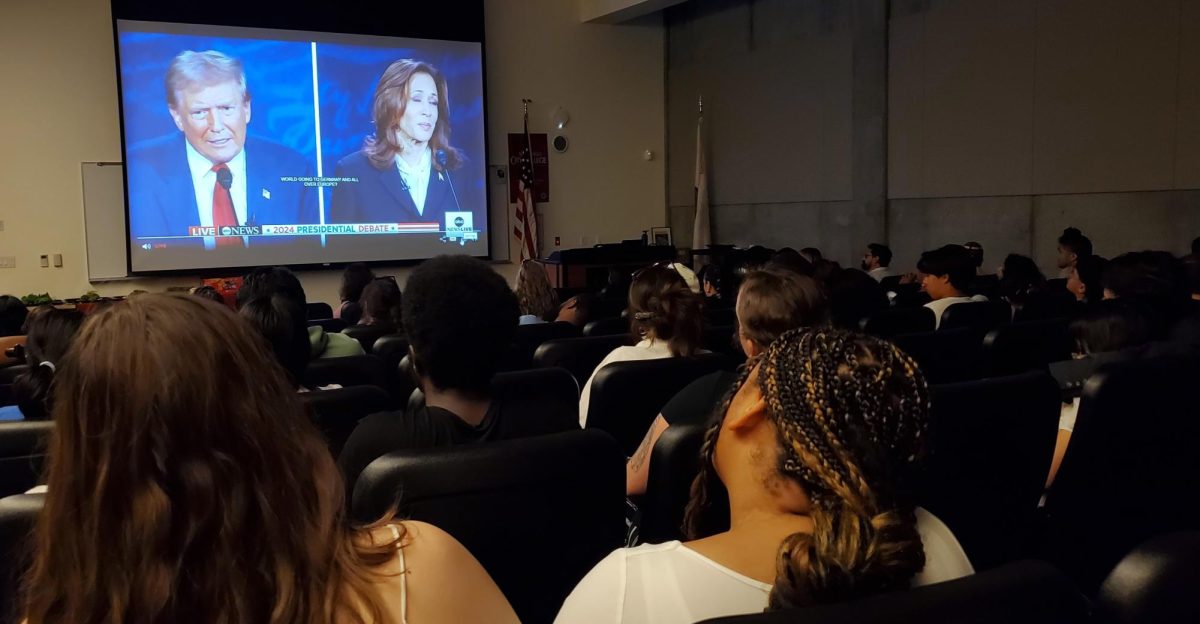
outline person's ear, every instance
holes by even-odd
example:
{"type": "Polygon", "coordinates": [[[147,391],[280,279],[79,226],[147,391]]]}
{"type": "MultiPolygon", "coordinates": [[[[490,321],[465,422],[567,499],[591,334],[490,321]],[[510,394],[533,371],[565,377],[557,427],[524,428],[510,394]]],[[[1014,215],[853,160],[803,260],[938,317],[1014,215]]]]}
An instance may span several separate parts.
{"type": "Polygon", "coordinates": [[[765,400],[755,381],[751,378],[732,401],[724,419],[723,428],[736,432],[744,432],[752,429],[765,421],[767,416],[767,406],[765,400]]]}
{"type": "Polygon", "coordinates": [[[183,131],[183,123],[181,113],[174,108],[169,106],[168,109],[171,116],[178,130],[183,131]]]}

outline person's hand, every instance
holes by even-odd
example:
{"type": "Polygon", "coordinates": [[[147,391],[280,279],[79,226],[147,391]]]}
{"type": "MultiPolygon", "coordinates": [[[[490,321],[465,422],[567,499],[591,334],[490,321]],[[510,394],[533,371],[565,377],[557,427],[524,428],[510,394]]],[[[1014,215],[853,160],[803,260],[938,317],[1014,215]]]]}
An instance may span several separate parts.
{"type": "Polygon", "coordinates": [[[900,284],[912,284],[918,282],[918,276],[914,273],[907,273],[902,275],[899,281],[900,284]]]}

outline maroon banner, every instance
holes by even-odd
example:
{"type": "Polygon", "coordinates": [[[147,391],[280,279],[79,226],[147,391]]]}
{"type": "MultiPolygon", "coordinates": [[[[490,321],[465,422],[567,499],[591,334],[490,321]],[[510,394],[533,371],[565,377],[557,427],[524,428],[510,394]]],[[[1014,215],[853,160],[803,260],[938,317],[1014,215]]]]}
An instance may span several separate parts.
{"type": "MultiPolygon", "coordinates": [[[[550,202],[549,189],[548,140],[546,133],[541,134],[530,134],[530,141],[532,145],[532,154],[534,177],[533,195],[536,203],[550,202]]],[[[524,143],[525,139],[523,134],[516,133],[508,135],[510,198],[509,204],[516,204],[520,194],[519,181],[519,175],[514,175],[519,171],[521,153],[525,147],[524,143]]]]}

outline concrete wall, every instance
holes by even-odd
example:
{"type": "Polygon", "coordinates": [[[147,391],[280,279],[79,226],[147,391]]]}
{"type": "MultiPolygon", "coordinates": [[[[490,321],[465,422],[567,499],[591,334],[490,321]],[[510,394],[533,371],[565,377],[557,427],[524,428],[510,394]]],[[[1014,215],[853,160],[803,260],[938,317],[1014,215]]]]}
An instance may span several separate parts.
{"type": "MultiPolygon", "coordinates": [[[[553,236],[560,236],[565,246],[629,238],[664,221],[665,191],[663,105],[663,34],[660,20],[652,17],[626,25],[581,24],[578,3],[559,0],[486,0],[490,165],[506,162],[506,133],[521,131],[520,99],[532,97],[531,130],[549,132],[551,111],[560,104],[568,109],[573,119],[565,134],[573,141],[568,153],[551,155],[552,203],[543,206],[546,251],[553,250],[553,236]],[[641,158],[648,148],[657,155],[654,161],[641,158]]],[[[0,124],[5,140],[0,149],[0,184],[6,190],[0,209],[0,256],[16,256],[16,269],[0,269],[0,293],[48,292],[57,297],[75,297],[93,288],[104,294],[124,294],[135,288],[161,290],[172,285],[196,285],[199,278],[141,280],[90,285],[87,281],[79,162],[121,160],[112,33],[108,0],[4,0],[0,26],[0,124]],[[40,254],[63,253],[64,268],[38,268],[40,254]]],[[[508,259],[510,226],[503,187],[492,185],[493,256],[508,259]]],[[[336,301],[339,272],[316,271],[300,274],[311,300],[336,301]]],[[[406,277],[409,269],[393,267],[378,272],[406,277]]],[[[512,277],[516,267],[496,265],[503,274],[512,277]]]]}

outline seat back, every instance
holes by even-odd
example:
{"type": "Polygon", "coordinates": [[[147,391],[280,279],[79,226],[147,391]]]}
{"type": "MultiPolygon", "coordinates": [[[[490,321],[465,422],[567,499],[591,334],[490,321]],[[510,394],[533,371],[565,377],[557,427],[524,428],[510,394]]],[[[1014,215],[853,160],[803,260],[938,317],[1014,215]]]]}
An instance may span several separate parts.
{"type": "Polygon", "coordinates": [[[620,346],[633,344],[633,337],[627,334],[617,335],[559,339],[545,342],[534,351],[533,366],[538,368],[547,367],[560,367],[569,371],[582,388],[602,360],[614,349],[620,346]]]}
{"type": "Polygon", "coordinates": [[[308,319],[328,319],[333,317],[333,310],[330,304],[323,302],[308,302],[306,311],[308,319]]]}
{"type": "Polygon", "coordinates": [[[606,431],[615,438],[626,456],[632,455],[660,410],[673,396],[689,383],[706,374],[729,367],[729,360],[715,353],[686,358],[668,358],[653,360],[613,362],[598,370],[592,380],[586,427],[606,431]]]}
{"type": "Polygon", "coordinates": [[[1200,586],[1200,532],[1188,531],[1155,537],[1143,543],[1123,558],[1104,581],[1094,604],[1094,621],[1098,624],[1138,624],[1152,622],[1200,622],[1200,603],[1195,596],[1196,588],[1200,586]]]}
{"type": "Polygon", "coordinates": [[[16,624],[19,620],[17,616],[20,580],[31,561],[33,544],[32,533],[44,503],[44,494],[20,494],[0,498],[0,622],[16,624]]]}
{"type": "Polygon", "coordinates": [[[334,457],[339,455],[347,439],[361,419],[370,414],[387,410],[394,406],[394,402],[387,392],[377,387],[369,385],[360,385],[322,391],[307,392],[301,395],[302,401],[312,409],[315,422],[325,438],[334,457]]]}
{"type": "Polygon", "coordinates": [[[313,319],[310,318],[307,323],[310,327],[315,326],[319,326],[323,328],[326,333],[337,333],[346,329],[348,325],[346,321],[342,319],[329,318],[313,319]]]}
{"type": "Polygon", "coordinates": [[[408,354],[409,342],[406,335],[401,333],[390,333],[376,339],[369,353],[382,359],[390,370],[396,370],[401,360],[408,354]]]}
{"type": "Polygon", "coordinates": [[[965,329],[975,330],[980,337],[989,331],[1004,324],[1011,322],[1012,312],[1011,306],[1007,302],[1001,301],[970,301],[956,303],[949,306],[943,311],[939,330],[965,329]]]}
{"type": "Polygon", "coordinates": [[[1193,494],[1200,479],[1200,454],[1195,451],[1195,441],[1200,438],[1200,418],[1196,418],[1195,385],[1200,376],[1200,359],[1190,355],[1165,355],[1151,358],[1133,357],[1101,366],[1085,384],[1072,438],[1046,502],[1047,523],[1044,555],[1076,580],[1085,592],[1091,594],[1125,554],[1150,537],[1171,532],[1200,530],[1200,497],[1193,494]],[[1113,505],[1116,496],[1128,499],[1113,505]]]}
{"type": "Polygon", "coordinates": [[[930,452],[918,493],[918,502],[946,523],[959,541],[976,569],[984,569],[1025,557],[1038,521],[1038,508],[1054,450],[1061,402],[1057,384],[1047,372],[1033,372],[1015,376],[936,386],[931,389],[932,412],[930,452]]]}
{"type": "Polygon", "coordinates": [[[353,496],[353,517],[369,522],[398,504],[398,517],[429,522],[450,533],[468,549],[489,573],[523,622],[551,622],[570,591],[597,562],[623,543],[624,533],[624,457],[610,436],[598,431],[575,431],[545,436],[440,449],[401,451],[385,455],[368,466],[358,479],[353,496]]]}
{"type": "Polygon", "coordinates": [[[304,375],[305,385],[311,388],[336,384],[345,387],[369,385],[383,389],[391,395],[395,404],[400,403],[398,378],[399,374],[396,368],[389,367],[384,360],[374,355],[316,359],[310,362],[304,375]]]}
{"type": "Polygon", "coordinates": [[[583,328],[583,336],[602,336],[628,334],[630,330],[628,319],[618,317],[614,318],[602,319],[590,322],[583,328]]]}
{"type": "Polygon", "coordinates": [[[1074,317],[1081,311],[1081,307],[1072,294],[1064,290],[1050,290],[1029,295],[1015,312],[1013,318],[1013,322],[1026,322],[1051,319],[1070,319],[1074,317]]]}
{"type": "Polygon", "coordinates": [[[506,415],[516,415],[516,419],[511,419],[505,425],[505,433],[511,437],[531,436],[579,429],[579,418],[578,414],[580,391],[577,383],[567,370],[555,367],[498,373],[492,380],[492,396],[504,404],[506,415]]]}
{"type": "Polygon", "coordinates": [[[914,307],[892,308],[876,312],[861,320],[860,327],[863,332],[885,338],[890,338],[898,335],[934,331],[935,317],[932,310],[923,306],[914,307]]]}
{"type": "Polygon", "coordinates": [[[975,379],[980,376],[981,338],[973,329],[958,329],[956,330],[941,330],[911,334],[903,334],[891,337],[892,342],[917,362],[929,383],[950,383],[975,379]]]}
{"type": "Polygon", "coordinates": [[[668,427],[660,436],[651,453],[646,492],[640,503],[641,518],[639,536],[642,543],[658,543],[684,539],[682,527],[684,512],[691,497],[690,492],[692,483],[699,470],[701,460],[700,453],[706,428],[699,425],[679,424],[668,427]]]}
{"type": "Polygon", "coordinates": [[[577,337],[581,335],[579,328],[568,322],[553,322],[518,326],[514,341],[505,366],[506,370],[524,370],[532,367],[534,354],[538,347],[551,340],[577,337]]]}
{"type": "Polygon", "coordinates": [[[44,466],[46,449],[54,427],[53,421],[20,421],[0,423],[0,497],[20,494],[37,485],[42,476],[44,466]]]}
{"type": "Polygon", "coordinates": [[[343,333],[358,340],[366,353],[370,354],[376,340],[385,335],[396,333],[396,328],[390,325],[355,325],[344,328],[343,333]]]}
{"type": "Polygon", "coordinates": [[[1089,620],[1087,602],[1063,574],[1044,562],[1022,561],[948,582],[883,594],[856,601],[806,608],[706,620],[703,624],[903,624],[926,623],[967,624],[1085,624],[1089,620]]]}
{"type": "Polygon", "coordinates": [[[1013,375],[1031,370],[1046,370],[1050,363],[1070,359],[1072,344],[1066,319],[1051,319],[1004,325],[990,331],[984,338],[982,345],[984,373],[989,376],[1013,375]]]}

